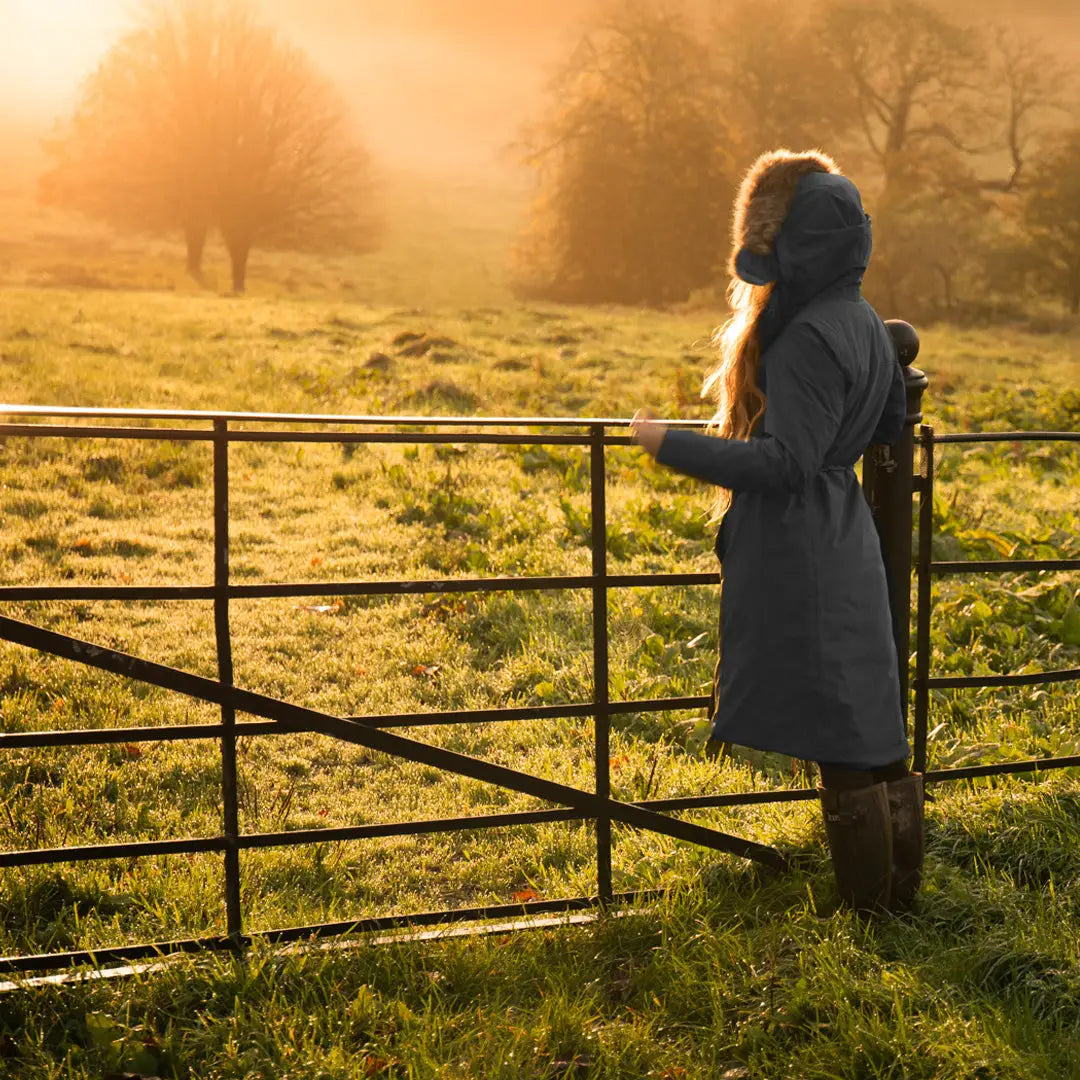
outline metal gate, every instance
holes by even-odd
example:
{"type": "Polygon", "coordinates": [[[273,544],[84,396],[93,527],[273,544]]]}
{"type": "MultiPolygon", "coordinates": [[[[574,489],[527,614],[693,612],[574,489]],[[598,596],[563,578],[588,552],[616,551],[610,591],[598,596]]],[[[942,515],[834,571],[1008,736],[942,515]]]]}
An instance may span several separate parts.
{"type": "Polygon", "coordinates": [[[786,858],[771,847],[669,816],[670,811],[812,796],[812,792],[770,792],[623,803],[610,798],[610,718],[616,714],[707,707],[709,696],[609,701],[607,599],[609,589],[640,585],[718,584],[718,573],[608,574],[606,549],[605,446],[631,444],[624,419],[362,417],[90,409],[4,406],[0,411],[26,418],[60,418],[65,422],[0,424],[0,435],[55,439],[143,439],[212,442],[213,455],[214,529],[214,583],[179,587],[103,586],[0,586],[0,601],[63,600],[211,600],[214,605],[218,680],[209,679],[2,616],[0,639],[220,706],[221,723],[0,734],[0,749],[96,745],[213,738],[221,745],[223,830],[220,836],[0,852],[0,868],[89,860],[201,852],[219,852],[224,858],[226,934],[219,936],[0,958],[0,971],[28,971],[82,964],[103,965],[181,951],[241,948],[255,936],[281,943],[325,935],[563,911],[628,903],[640,894],[614,894],[611,875],[611,829],[614,822],[656,832],[784,869],[786,858]],[[236,442],[431,443],[580,446],[589,451],[591,491],[591,574],[578,576],[465,578],[320,583],[238,584],[229,577],[229,446],[236,442]],[[382,595],[584,589],[591,593],[594,689],[591,700],[565,705],[350,717],[334,716],[234,686],[229,616],[230,600],[244,598],[382,595]],[[597,888],[596,895],[353,920],[245,934],[241,907],[239,852],[256,848],[587,819],[597,823],[597,888]],[[242,834],[238,820],[236,745],[238,737],[301,732],[317,733],[546,800],[557,809],[274,833],[242,834]],[[590,716],[594,719],[595,791],[582,790],[408,738],[393,730],[414,726],[590,716]],[[465,428],[556,428],[555,433],[468,432],[465,428]],[[437,427],[435,432],[377,431],[388,426],[437,427]],[[335,432],[315,429],[326,424],[351,429],[335,432]],[[87,420],[127,422],[122,425],[86,424],[87,420]],[[144,426],[151,421],[166,421],[173,427],[144,426]],[[238,712],[259,719],[238,721],[238,712]]]}
{"type": "MultiPolygon", "coordinates": [[[[815,789],[786,789],[625,803],[611,799],[608,744],[613,715],[709,707],[709,696],[613,701],[608,698],[608,590],[637,585],[719,584],[719,574],[608,574],[606,547],[605,446],[631,444],[624,419],[362,417],[1,406],[0,411],[23,420],[0,425],[0,437],[209,441],[213,448],[214,583],[187,587],[0,586],[0,600],[200,600],[214,602],[218,679],[208,679],[1,616],[1,639],[220,706],[221,723],[0,734],[0,749],[199,739],[217,740],[221,746],[223,831],[216,836],[0,853],[0,868],[176,853],[217,852],[224,858],[226,934],[218,936],[0,958],[0,972],[30,971],[84,964],[101,966],[183,951],[241,948],[255,937],[283,943],[321,936],[625,905],[643,894],[612,892],[611,831],[614,822],[656,832],[783,869],[787,861],[773,848],[669,816],[674,811],[817,798],[815,789]],[[553,444],[584,447],[590,456],[592,573],[582,576],[465,578],[321,583],[238,584],[229,577],[229,445],[238,442],[553,444]],[[244,598],[340,596],[585,589],[591,593],[593,685],[592,700],[562,705],[350,717],[334,716],[234,686],[229,617],[230,600],[244,598]],[[241,909],[239,852],[258,848],[574,820],[596,822],[597,891],[594,895],[334,922],[246,934],[241,909]],[[298,732],[317,733],[550,801],[553,809],[443,819],[271,833],[242,833],[238,821],[236,750],[238,737],[298,732]],[[590,716],[594,719],[595,790],[581,790],[418,741],[393,731],[411,726],[590,716]],[[435,432],[373,430],[392,426],[435,427],[435,432]],[[552,431],[466,431],[509,427],[552,431]],[[315,430],[329,424],[346,430],[315,430]]],[[[934,678],[929,671],[930,582],[933,574],[1080,569],[1080,560],[933,562],[931,554],[934,446],[940,443],[1047,440],[1080,441],[1080,432],[1043,432],[939,435],[920,425],[921,471],[914,475],[913,444],[925,376],[909,365],[918,349],[916,338],[899,352],[909,389],[908,427],[896,447],[873,447],[864,460],[864,487],[881,536],[890,580],[897,648],[906,704],[911,580],[912,491],[919,493],[918,589],[914,686],[914,765],[930,782],[1078,765],[1080,756],[927,771],[927,718],[930,688],[1021,685],[1077,679],[1080,669],[989,678],[934,678]]]]}

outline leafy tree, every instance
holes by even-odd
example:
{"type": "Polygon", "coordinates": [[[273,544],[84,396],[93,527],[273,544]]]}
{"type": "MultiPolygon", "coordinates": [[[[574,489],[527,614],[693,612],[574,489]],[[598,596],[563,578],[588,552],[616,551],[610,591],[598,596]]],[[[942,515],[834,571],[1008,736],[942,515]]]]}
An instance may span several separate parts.
{"type": "Polygon", "coordinates": [[[858,117],[846,84],[847,75],[809,29],[818,16],[812,5],[794,8],[789,0],[761,0],[753,5],[739,3],[722,9],[711,29],[711,46],[728,124],[735,140],[738,160],[750,163],[761,153],[780,147],[799,149],[820,146],[839,156],[858,117]]]}
{"type": "Polygon", "coordinates": [[[170,0],[149,8],[143,24],[119,40],[86,83],[77,109],[57,137],[47,145],[55,163],[40,184],[44,197],[129,229],[159,233],[181,230],[186,240],[188,270],[198,275],[206,236],[213,226],[219,228],[229,253],[234,290],[244,290],[249,253],[256,246],[319,250],[369,250],[378,234],[372,209],[369,158],[352,133],[345,104],[300,51],[284,42],[274,31],[256,23],[245,6],[208,0],[170,0]]]}
{"type": "Polygon", "coordinates": [[[1044,289],[1063,300],[1072,314],[1080,314],[1080,127],[1066,134],[1056,148],[1041,158],[1032,169],[1029,188],[1024,205],[1024,220],[1030,240],[1029,252],[1036,279],[1044,289]]]}
{"type": "Polygon", "coordinates": [[[576,302],[615,302],[657,305],[686,298],[693,289],[712,284],[725,257],[734,169],[714,71],[707,48],[680,14],[631,0],[610,12],[581,40],[550,85],[553,104],[546,118],[525,132],[526,160],[538,170],[540,191],[529,226],[515,248],[516,285],[522,294],[576,302]]]}
{"type": "Polygon", "coordinates": [[[897,317],[952,317],[964,306],[969,295],[984,293],[989,254],[1000,240],[998,224],[988,216],[989,207],[983,188],[963,156],[946,148],[925,155],[893,178],[894,182],[883,194],[874,209],[874,254],[866,281],[867,296],[897,317]]]}

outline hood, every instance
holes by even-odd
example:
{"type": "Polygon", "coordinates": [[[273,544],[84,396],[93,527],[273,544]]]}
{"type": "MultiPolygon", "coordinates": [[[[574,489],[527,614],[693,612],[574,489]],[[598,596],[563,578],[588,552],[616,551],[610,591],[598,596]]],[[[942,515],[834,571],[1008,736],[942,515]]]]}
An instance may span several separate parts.
{"type": "Polygon", "coordinates": [[[863,209],[857,188],[848,178],[838,174],[814,172],[803,175],[798,181],[790,208],[777,233],[771,250],[766,255],[744,247],[736,253],[735,266],[738,276],[754,284],[776,283],[778,287],[805,302],[821,291],[836,285],[859,285],[868,265],[872,244],[870,219],[863,209]]]}
{"type": "Polygon", "coordinates": [[[758,285],[775,283],[772,295],[759,325],[763,350],[798,310],[816,296],[835,287],[858,287],[868,265],[872,243],[870,219],[863,209],[858,189],[839,169],[830,157],[817,151],[801,154],[780,150],[761,156],[746,176],[737,201],[731,271],[743,280],[758,285]]]}

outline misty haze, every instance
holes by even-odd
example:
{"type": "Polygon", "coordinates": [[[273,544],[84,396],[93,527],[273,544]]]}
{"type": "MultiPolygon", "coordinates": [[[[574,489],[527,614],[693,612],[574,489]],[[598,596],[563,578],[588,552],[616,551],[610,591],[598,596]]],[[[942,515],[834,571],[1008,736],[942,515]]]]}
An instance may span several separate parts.
{"type": "MultiPolygon", "coordinates": [[[[395,4],[259,0],[250,9],[308,56],[345,100],[356,134],[371,155],[387,229],[382,253],[349,270],[348,278],[382,277],[404,260],[415,268],[414,302],[495,301],[508,297],[509,249],[528,223],[530,202],[541,180],[525,162],[529,130],[558,107],[551,85],[579,42],[602,17],[603,5],[585,2],[522,5],[422,2],[395,4]],[[434,271],[419,255],[430,240],[432,249],[453,253],[455,269],[434,271]]],[[[117,38],[137,22],[138,6],[119,0],[90,3],[4,0],[5,34],[0,39],[0,127],[5,132],[7,154],[2,193],[9,248],[20,254],[5,266],[4,281],[49,279],[44,263],[78,249],[94,219],[43,212],[34,194],[47,160],[41,147],[76,106],[81,85],[117,38]]],[[[755,102],[744,92],[720,102],[715,137],[728,149],[727,188],[769,137],[814,137],[867,189],[871,212],[882,171],[851,112],[831,124],[760,129],[764,96],[755,102]]],[[[782,48],[786,22],[806,20],[806,4],[782,2],[764,5],[741,26],[738,5],[696,0],[683,8],[696,33],[733,76],[773,41],[782,48]],[[755,24],[754,41],[739,41],[755,24]]],[[[1048,50],[1048,56],[1068,68],[1080,44],[1080,21],[1066,0],[1019,5],[996,0],[986,4],[949,4],[949,18],[961,27],[967,18],[999,21],[1048,50]]],[[[987,72],[1000,100],[984,103],[997,116],[980,118],[977,151],[960,164],[981,182],[1008,176],[1008,103],[1001,94],[1001,74],[987,72]]],[[[1021,118],[1024,128],[1062,128],[1075,121],[1075,105],[1067,99],[1021,118]]],[[[796,69],[789,77],[815,92],[813,61],[802,77],[796,69]]],[[[370,300],[391,295],[373,282],[365,292],[370,300]]],[[[890,295],[912,315],[914,297],[890,295]]],[[[98,267],[85,267],[88,277],[101,277],[98,267]]],[[[934,153],[950,145],[938,139],[934,153]]]]}
{"type": "Polygon", "coordinates": [[[1062,1080],[1080,1069],[1080,0],[0,0],[0,1080],[645,1080],[1062,1080]]]}

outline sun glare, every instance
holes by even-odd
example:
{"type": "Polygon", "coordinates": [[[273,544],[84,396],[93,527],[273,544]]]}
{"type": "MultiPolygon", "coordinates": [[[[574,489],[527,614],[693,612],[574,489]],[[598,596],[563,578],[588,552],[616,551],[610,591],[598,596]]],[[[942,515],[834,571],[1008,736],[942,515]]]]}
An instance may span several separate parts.
{"type": "Polygon", "coordinates": [[[0,0],[0,87],[4,91],[0,108],[4,111],[54,109],[64,104],[73,94],[79,83],[128,23],[131,6],[129,0],[0,0]]]}

